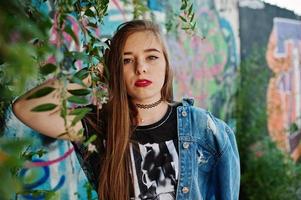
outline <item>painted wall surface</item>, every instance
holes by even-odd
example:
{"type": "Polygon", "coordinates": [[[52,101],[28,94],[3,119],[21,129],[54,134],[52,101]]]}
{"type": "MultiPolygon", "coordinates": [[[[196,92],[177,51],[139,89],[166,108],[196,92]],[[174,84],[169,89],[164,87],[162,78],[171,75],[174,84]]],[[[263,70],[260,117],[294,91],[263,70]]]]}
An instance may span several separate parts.
{"type": "Polygon", "coordinates": [[[301,86],[301,21],[284,18],[274,18],[273,29],[270,35],[266,57],[269,68],[273,71],[273,77],[270,79],[267,93],[268,113],[268,127],[270,135],[278,144],[280,148],[290,153],[294,160],[297,160],[301,155],[301,143],[300,145],[301,134],[300,130],[294,130],[291,128],[294,123],[297,127],[301,127],[301,86]]]}
{"type": "MultiPolygon", "coordinates": [[[[87,195],[85,186],[86,182],[86,178],[73,151],[73,148],[70,142],[60,140],[56,140],[43,136],[21,123],[13,114],[10,109],[7,113],[9,119],[7,122],[7,127],[4,133],[4,137],[8,137],[21,138],[28,137],[32,139],[33,145],[29,148],[33,151],[43,149],[48,152],[40,158],[36,158],[35,162],[39,161],[40,166],[36,167],[24,168],[20,176],[24,178],[24,182],[28,187],[28,189],[51,190],[57,191],[59,199],[87,199],[87,195]],[[34,179],[27,183],[26,179],[29,175],[33,175],[34,179]]],[[[44,196],[34,197],[29,195],[19,196],[19,200],[28,199],[44,199],[44,196]]]]}
{"type": "MultiPolygon", "coordinates": [[[[170,52],[171,63],[175,73],[174,90],[175,96],[175,100],[179,100],[184,96],[194,97],[196,101],[196,105],[207,108],[220,117],[230,120],[232,118],[231,114],[234,108],[234,101],[233,97],[236,87],[234,83],[235,78],[240,56],[239,54],[238,17],[237,0],[197,0],[194,7],[200,35],[191,37],[179,30],[178,34],[170,33],[166,35],[166,39],[170,52]]],[[[51,189],[57,191],[60,199],[87,199],[87,194],[85,185],[87,181],[86,177],[80,166],[70,143],[66,141],[55,140],[41,135],[24,125],[16,119],[9,109],[6,116],[8,116],[7,127],[5,131],[5,137],[31,137],[35,144],[30,149],[35,150],[42,148],[48,152],[43,156],[34,161],[38,167],[24,168],[20,176],[26,176],[33,173],[35,176],[34,182],[28,183],[28,188],[33,189],[51,189]]],[[[110,37],[120,23],[132,19],[131,11],[132,7],[125,7],[120,0],[111,0],[109,7],[109,15],[105,17],[103,26],[93,32],[105,38],[110,37]]],[[[151,0],[148,2],[158,22],[163,26],[166,20],[165,7],[159,1],[151,0]]],[[[71,50],[80,48],[70,41],[72,40],[67,34],[65,38],[71,50]]],[[[44,196],[34,197],[25,195],[18,198],[21,199],[44,199],[44,196]]],[[[51,43],[56,44],[56,33],[54,28],[52,31],[51,43]]],[[[47,3],[40,5],[40,9],[49,12],[49,5],[47,3]]],[[[73,30],[78,30],[78,26],[72,17],[69,19],[73,26],[73,30]]],[[[169,6],[176,6],[180,5],[180,0],[178,4],[171,1],[169,6]]],[[[48,62],[53,62],[55,58],[50,57],[48,62]]],[[[82,63],[77,63],[78,68],[82,68],[82,63]]],[[[94,191],[93,196],[97,197],[94,191]]]]}
{"type": "Polygon", "coordinates": [[[229,120],[234,107],[234,102],[233,95],[235,91],[235,86],[233,83],[236,77],[236,72],[239,61],[238,17],[237,1],[219,1],[204,0],[195,2],[195,11],[197,18],[197,29],[200,34],[192,37],[180,32],[178,36],[167,36],[167,42],[170,48],[171,59],[171,63],[174,69],[175,75],[174,87],[175,99],[180,99],[184,96],[194,97],[196,105],[208,109],[216,115],[224,119],[229,120]]]}
{"type": "MultiPolygon", "coordinates": [[[[301,138],[300,127],[300,114],[301,110],[300,105],[300,71],[301,67],[300,63],[301,27],[301,18],[290,11],[257,1],[243,1],[239,3],[240,17],[240,27],[241,53],[242,59],[247,59],[251,58],[253,52],[259,51],[261,49],[266,49],[266,54],[261,57],[266,58],[257,62],[262,64],[262,71],[267,66],[272,74],[267,81],[268,85],[263,85],[257,86],[266,88],[266,98],[261,101],[267,103],[267,125],[268,131],[272,139],[277,143],[278,147],[291,155],[294,160],[300,159],[301,151],[301,147],[299,144],[301,138]],[[291,128],[295,125],[300,128],[298,131],[291,128]]],[[[242,76],[249,76],[247,74],[242,76]]]]}

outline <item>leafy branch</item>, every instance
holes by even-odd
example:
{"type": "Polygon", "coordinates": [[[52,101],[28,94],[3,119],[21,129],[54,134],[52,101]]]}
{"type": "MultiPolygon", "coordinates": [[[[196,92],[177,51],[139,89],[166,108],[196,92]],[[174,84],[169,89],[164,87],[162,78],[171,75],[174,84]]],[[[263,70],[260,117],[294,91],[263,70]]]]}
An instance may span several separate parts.
{"type": "Polygon", "coordinates": [[[185,30],[187,32],[195,31],[196,25],[195,16],[195,12],[193,10],[193,3],[190,2],[190,0],[181,0],[181,8],[180,6],[181,14],[180,13],[179,17],[183,24],[182,25],[182,30],[185,30]]]}
{"type": "MultiPolygon", "coordinates": [[[[75,135],[82,136],[82,129],[77,133],[72,133],[72,128],[78,121],[82,119],[89,110],[79,109],[72,109],[75,104],[83,105],[88,103],[88,96],[92,96],[94,103],[105,103],[107,93],[106,86],[106,78],[102,75],[104,70],[103,55],[104,50],[109,47],[101,41],[100,37],[97,33],[98,28],[102,22],[103,17],[107,15],[107,10],[109,1],[80,1],[63,0],[55,2],[54,8],[59,11],[55,13],[52,28],[53,26],[57,38],[53,45],[56,47],[55,54],[55,63],[47,63],[39,68],[41,76],[51,76],[57,78],[62,88],[58,88],[59,98],[59,104],[47,103],[39,105],[32,109],[33,112],[39,112],[50,111],[56,109],[60,109],[60,116],[64,119],[65,125],[65,132],[60,134],[60,136],[67,135],[73,139],[75,135]],[[68,83],[76,83],[82,86],[82,89],[72,90],[68,89],[68,83]],[[76,46],[76,50],[71,50],[66,41],[69,35],[76,46]],[[81,63],[84,67],[78,72],[74,73],[77,68],[77,63],[81,63]],[[67,117],[72,114],[74,118],[70,125],[68,124],[67,117]],[[73,32],[73,26],[80,26],[80,33],[73,32]],[[83,81],[88,77],[90,84],[86,85],[83,81]],[[79,37],[82,32],[83,38],[79,37]],[[74,111],[69,112],[70,109],[74,111]]],[[[44,96],[56,90],[51,87],[47,87],[39,90],[26,99],[39,98],[44,96]]],[[[46,46],[51,44],[43,43],[46,46]]]]}
{"type": "Polygon", "coordinates": [[[180,10],[175,9],[171,2],[167,3],[166,6],[166,21],[165,25],[167,32],[172,32],[176,34],[178,34],[179,30],[180,29],[184,31],[188,34],[191,35],[198,34],[197,30],[197,26],[196,15],[194,9],[194,4],[192,1],[188,0],[181,0],[180,10]]]}

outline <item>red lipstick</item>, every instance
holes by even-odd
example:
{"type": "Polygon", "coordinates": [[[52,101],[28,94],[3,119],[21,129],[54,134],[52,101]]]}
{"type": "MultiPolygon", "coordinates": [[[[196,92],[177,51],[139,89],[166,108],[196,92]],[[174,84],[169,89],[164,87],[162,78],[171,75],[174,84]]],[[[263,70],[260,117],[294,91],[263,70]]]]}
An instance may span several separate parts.
{"type": "Polygon", "coordinates": [[[140,79],[136,81],[135,84],[136,87],[145,87],[153,83],[149,80],[145,79],[140,79]]]}

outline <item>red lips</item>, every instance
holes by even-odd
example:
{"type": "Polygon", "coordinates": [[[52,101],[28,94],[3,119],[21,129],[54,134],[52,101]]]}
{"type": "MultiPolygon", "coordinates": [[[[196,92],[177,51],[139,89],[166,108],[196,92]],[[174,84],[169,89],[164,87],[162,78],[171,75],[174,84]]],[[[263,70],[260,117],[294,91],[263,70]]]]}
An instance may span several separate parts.
{"type": "Polygon", "coordinates": [[[136,87],[145,87],[153,83],[149,80],[145,79],[140,79],[136,81],[135,84],[136,87]]]}

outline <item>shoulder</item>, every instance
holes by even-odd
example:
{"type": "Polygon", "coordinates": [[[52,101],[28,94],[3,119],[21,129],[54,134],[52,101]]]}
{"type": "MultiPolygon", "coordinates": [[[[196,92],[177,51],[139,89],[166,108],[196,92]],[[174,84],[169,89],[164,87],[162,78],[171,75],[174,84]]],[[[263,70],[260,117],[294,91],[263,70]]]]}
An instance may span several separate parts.
{"type": "Polygon", "coordinates": [[[217,155],[221,155],[226,151],[229,146],[233,145],[237,141],[230,141],[235,139],[234,133],[231,128],[222,120],[214,116],[213,114],[206,110],[195,106],[193,106],[193,99],[188,99],[184,98],[181,103],[182,105],[178,106],[178,117],[181,118],[186,117],[189,119],[191,132],[192,135],[199,144],[206,147],[208,150],[217,155]]]}

